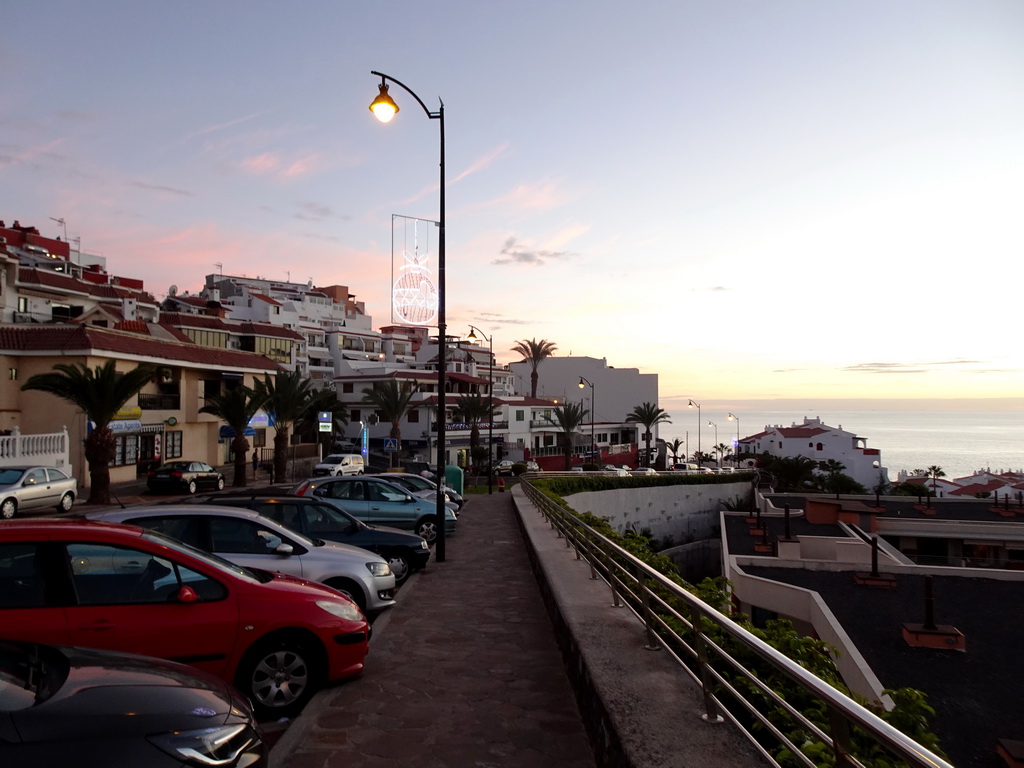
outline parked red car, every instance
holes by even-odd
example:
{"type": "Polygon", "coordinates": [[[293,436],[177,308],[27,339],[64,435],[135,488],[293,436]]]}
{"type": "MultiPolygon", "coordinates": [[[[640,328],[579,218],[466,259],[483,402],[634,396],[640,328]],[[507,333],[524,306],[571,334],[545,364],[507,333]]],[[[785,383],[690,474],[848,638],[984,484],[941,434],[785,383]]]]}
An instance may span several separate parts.
{"type": "Polygon", "coordinates": [[[0,637],[61,645],[83,646],[148,655],[193,665],[235,684],[251,701],[261,716],[292,716],[302,708],[320,684],[354,676],[363,669],[370,633],[369,625],[355,604],[332,588],[275,573],[239,567],[153,531],[120,524],[70,520],[16,520],[0,524],[0,637]]]}

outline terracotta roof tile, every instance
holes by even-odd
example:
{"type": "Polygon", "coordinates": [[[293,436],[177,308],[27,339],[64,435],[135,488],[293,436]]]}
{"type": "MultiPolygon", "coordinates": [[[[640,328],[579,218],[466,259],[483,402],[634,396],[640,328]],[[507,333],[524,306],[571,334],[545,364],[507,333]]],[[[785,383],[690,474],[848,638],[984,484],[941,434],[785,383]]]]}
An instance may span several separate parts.
{"type": "Polygon", "coordinates": [[[5,325],[0,327],[0,350],[27,351],[79,352],[83,354],[146,357],[197,365],[267,371],[284,370],[280,365],[258,354],[234,350],[215,349],[160,339],[140,334],[82,325],[49,325],[45,326],[5,325]]]}

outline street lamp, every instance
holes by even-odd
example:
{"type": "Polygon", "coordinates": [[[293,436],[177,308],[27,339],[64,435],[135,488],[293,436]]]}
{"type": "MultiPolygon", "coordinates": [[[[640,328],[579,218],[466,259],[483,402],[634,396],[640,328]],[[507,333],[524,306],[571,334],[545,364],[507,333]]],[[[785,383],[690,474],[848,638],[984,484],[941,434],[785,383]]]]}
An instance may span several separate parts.
{"type": "Polygon", "coordinates": [[[437,291],[438,311],[438,414],[436,426],[437,470],[438,493],[436,506],[437,536],[435,542],[435,562],[445,562],[445,534],[446,508],[442,490],[445,478],[446,378],[447,352],[446,348],[445,269],[446,240],[445,235],[445,155],[444,104],[439,99],[440,107],[437,111],[430,111],[418,95],[403,83],[394,78],[377,71],[371,71],[372,75],[380,77],[379,94],[369,107],[371,112],[383,123],[388,123],[400,110],[388,93],[388,81],[398,85],[413,97],[431,120],[439,119],[440,137],[440,179],[438,259],[438,287],[437,291]]]}
{"type": "Polygon", "coordinates": [[[714,448],[719,457],[717,461],[717,466],[720,470],[721,466],[721,453],[718,447],[717,424],[709,420],[708,425],[714,427],[715,437],[715,441],[714,448]]]}
{"type": "Polygon", "coordinates": [[[488,494],[492,494],[493,490],[492,450],[493,444],[493,421],[494,417],[493,404],[493,334],[489,337],[484,334],[474,326],[470,324],[470,332],[467,338],[473,341],[477,340],[477,331],[483,339],[486,339],[489,345],[489,357],[488,361],[489,375],[489,386],[488,405],[489,409],[488,418],[488,461],[487,465],[488,479],[488,494]]]}
{"type": "MultiPolygon", "coordinates": [[[[585,385],[589,385],[592,391],[591,398],[591,451],[600,454],[596,450],[596,444],[594,430],[594,423],[596,407],[596,401],[595,387],[593,383],[584,377],[581,376],[578,385],[579,389],[583,389],[585,385]]],[[[595,466],[599,463],[595,460],[595,466]]]]}
{"type": "Polygon", "coordinates": [[[736,446],[734,452],[734,461],[737,471],[739,468],[739,447],[740,435],[739,418],[732,413],[728,413],[727,419],[736,421],[736,446]]]}
{"type": "Polygon", "coordinates": [[[701,444],[701,427],[700,404],[690,399],[688,403],[688,408],[692,408],[696,407],[698,412],[698,442],[697,461],[698,467],[700,466],[702,461],[701,444]]]}

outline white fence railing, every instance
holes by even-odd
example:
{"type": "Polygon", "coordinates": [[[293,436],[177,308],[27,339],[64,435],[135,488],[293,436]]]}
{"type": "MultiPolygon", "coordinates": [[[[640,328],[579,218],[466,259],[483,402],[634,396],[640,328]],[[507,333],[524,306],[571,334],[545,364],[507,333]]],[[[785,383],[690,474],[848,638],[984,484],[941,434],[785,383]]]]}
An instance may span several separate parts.
{"type": "Polygon", "coordinates": [[[56,467],[70,472],[69,437],[66,427],[57,433],[22,435],[16,425],[10,435],[0,436],[0,466],[13,466],[29,464],[56,467]]]}

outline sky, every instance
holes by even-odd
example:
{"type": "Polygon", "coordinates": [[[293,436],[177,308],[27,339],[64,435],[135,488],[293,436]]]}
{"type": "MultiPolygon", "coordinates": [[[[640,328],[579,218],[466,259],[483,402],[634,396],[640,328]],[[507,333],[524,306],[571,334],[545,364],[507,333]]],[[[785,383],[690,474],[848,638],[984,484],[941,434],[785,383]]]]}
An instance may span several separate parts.
{"type": "MultiPolygon", "coordinates": [[[[445,109],[447,327],[450,334],[467,335],[471,324],[490,336],[499,362],[512,362],[516,340],[547,339],[560,353],[605,358],[609,365],[659,374],[660,404],[671,410],[694,400],[842,398],[1021,398],[1024,363],[1018,296],[1024,265],[1024,4],[1018,0],[650,1],[521,0],[350,2],[12,0],[5,4],[0,51],[0,219],[37,226],[45,235],[80,238],[82,251],[104,256],[110,273],[141,279],[159,300],[171,287],[196,293],[211,272],[350,287],[379,327],[390,323],[393,216],[439,219],[440,126],[397,84],[389,89],[402,111],[385,126],[368,111],[383,72],[404,84],[432,110],[445,109]]],[[[427,227],[423,247],[436,266],[436,236],[427,227]]]]}

